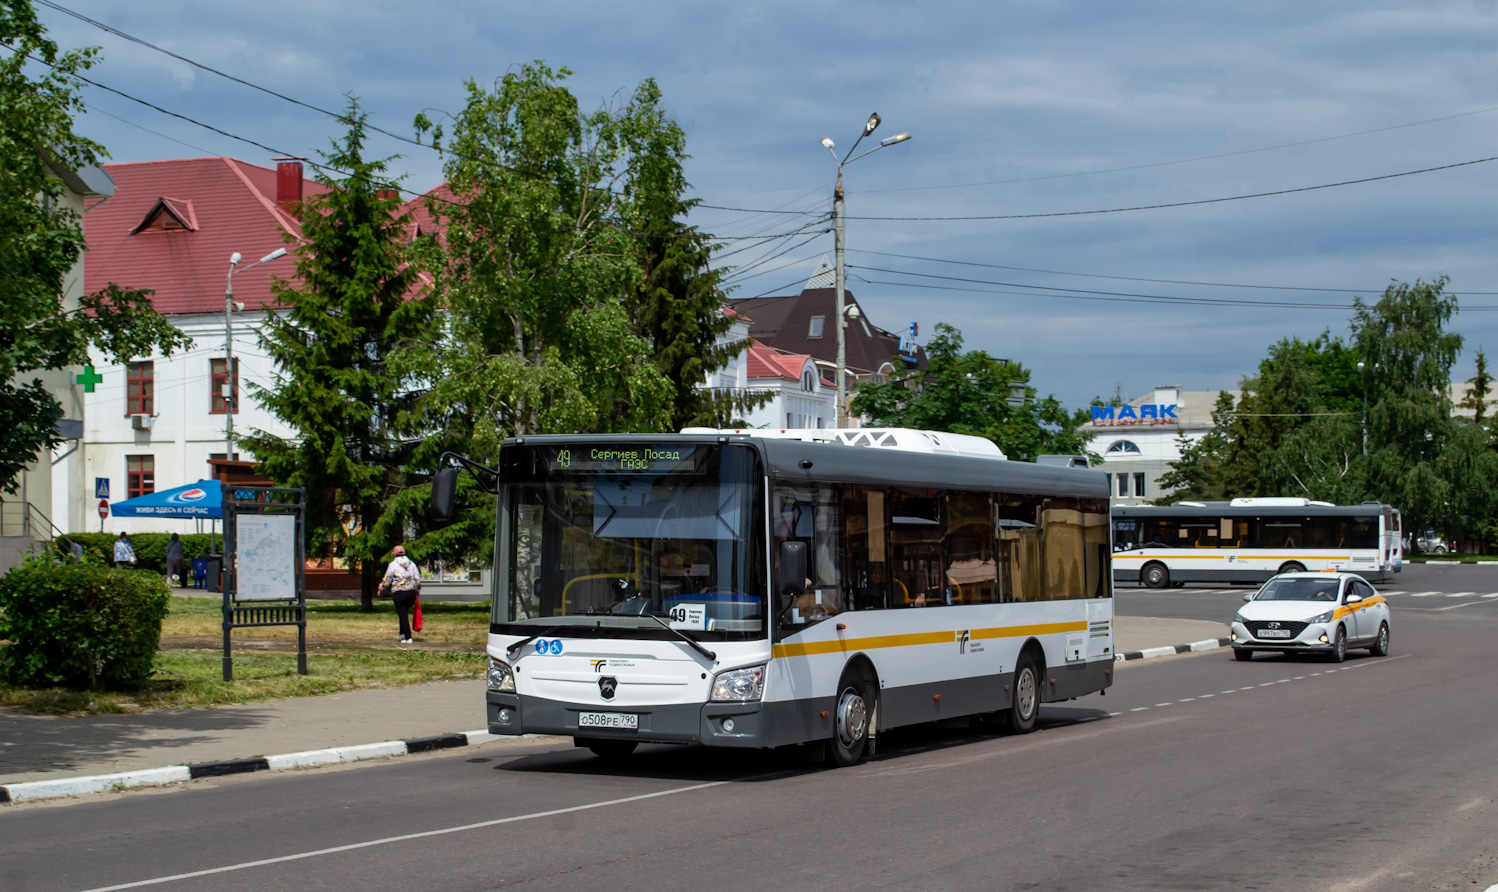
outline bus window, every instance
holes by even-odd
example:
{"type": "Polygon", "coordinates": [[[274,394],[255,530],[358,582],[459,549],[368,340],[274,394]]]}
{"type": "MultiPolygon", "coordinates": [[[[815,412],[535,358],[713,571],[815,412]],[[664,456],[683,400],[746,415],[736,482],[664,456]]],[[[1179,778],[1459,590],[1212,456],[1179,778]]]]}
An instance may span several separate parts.
{"type": "Polygon", "coordinates": [[[1002,494],[995,497],[996,529],[996,555],[999,572],[1000,602],[1043,600],[1039,516],[1040,500],[1039,496],[1002,494]]]}
{"type": "Polygon", "coordinates": [[[1086,583],[1084,565],[1084,545],[1082,515],[1077,498],[1046,498],[1043,504],[1041,531],[1041,550],[1044,568],[1043,598],[1049,600],[1083,598],[1086,583]]]}
{"type": "Polygon", "coordinates": [[[1083,540],[1085,551],[1085,596],[1092,598],[1111,598],[1111,582],[1109,540],[1109,508],[1107,499],[1079,499],[1078,503],[1082,514],[1083,540]]]}
{"type": "Polygon", "coordinates": [[[847,607],[851,610],[883,609],[886,605],[886,556],[885,494],[881,488],[848,485],[844,490],[844,515],[846,519],[846,575],[848,590],[847,607]]]}
{"type": "Polygon", "coordinates": [[[952,591],[951,603],[962,604],[996,603],[997,598],[997,567],[994,556],[995,541],[992,535],[992,510],[990,497],[987,493],[949,492],[946,498],[947,520],[946,543],[946,580],[952,591]]]}
{"type": "Polygon", "coordinates": [[[826,484],[776,485],[773,496],[775,544],[773,554],[778,554],[779,542],[790,540],[806,542],[808,550],[808,574],[805,591],[781,618],[782,625],[793,631],[835,615],[846,609],[841,579],[842,555],[842,501],[838,486],[826,484]]]}
{"type": "Polygon", "coordinates": [[[942,563],[942,540],[941,493],[932,490],[895,488],[890,493],[890,525],[891,603],[897,607],[924,607],[947,603],[950,593],[944,579],[942,563]]]}

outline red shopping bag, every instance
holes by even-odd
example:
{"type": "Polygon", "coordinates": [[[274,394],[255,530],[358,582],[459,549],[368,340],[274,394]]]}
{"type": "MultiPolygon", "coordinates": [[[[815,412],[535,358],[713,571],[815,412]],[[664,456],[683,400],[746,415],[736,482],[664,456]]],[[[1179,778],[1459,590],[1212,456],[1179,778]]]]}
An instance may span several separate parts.
{"type": "Polygon", "coordinates": [[[414,631],[421,631],[423,628],[423,621],[419,595],[414,604],[414,613],[412,625],[414,631]]]}

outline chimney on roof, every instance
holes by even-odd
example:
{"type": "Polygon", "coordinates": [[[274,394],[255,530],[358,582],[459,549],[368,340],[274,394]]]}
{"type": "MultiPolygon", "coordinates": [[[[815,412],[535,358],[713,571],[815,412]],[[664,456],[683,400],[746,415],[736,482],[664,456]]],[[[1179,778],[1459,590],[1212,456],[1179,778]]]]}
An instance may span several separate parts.
{"type": "Polygon", "coordinates": [[[400,197],[400,193],[398,189],[392,186],[388,186],[377,190],[377,198],[382,201],[399,201],[400,197]]]}
{"type": "Polygon", "coordinates": [[[300,158],[286,156],[277,158],[277,191],[276,198],[277,206],[285,213],[291,216],[297,216],[297,207],[303,199],[303,166],[300,158]]]}

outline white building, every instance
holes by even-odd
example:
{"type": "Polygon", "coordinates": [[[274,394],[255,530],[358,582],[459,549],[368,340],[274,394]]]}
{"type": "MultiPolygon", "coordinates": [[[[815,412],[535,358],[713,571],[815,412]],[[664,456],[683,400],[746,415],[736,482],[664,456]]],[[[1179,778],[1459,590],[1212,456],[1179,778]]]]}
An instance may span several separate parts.
{"type": "MultiPolygon", "coordinates": [[[[1165,495],[1158,483],[1160,476],[1170,471],[1170,464],[1181,459],[1182,439],[1188,444],[1198,442],[1213,426],[1212,413],[1220,391],[1184,391],[1173,385],[1159,387],[1120,406],[1093,407],[1091,426],[1095,435],[1090,448],[1104,458],[1101,469],[1109,475],[1113,505],[1146,505],[1165,495]]],[[[1241,392],[1230,391],[1236,401],[1241,392]]]]}

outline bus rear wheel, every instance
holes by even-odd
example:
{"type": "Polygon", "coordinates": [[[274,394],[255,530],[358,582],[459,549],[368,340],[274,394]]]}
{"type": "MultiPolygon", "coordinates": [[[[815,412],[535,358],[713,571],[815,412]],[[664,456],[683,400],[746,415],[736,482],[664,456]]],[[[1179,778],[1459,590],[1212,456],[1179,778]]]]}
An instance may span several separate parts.
{"type": "Polygon", "coordinates": [[[1028,654],[1023,654],[1015,671],[1013,686],[1014,690],[1010,708],[1004,712],[1005,723],[1009,731],[1016,734],[1023,734],[1034,730],[1037,720],[1040,701],[1040,686],[1039,673],[1033,657],[1028,654]]]}
{"type": "Polygon", "coordinates": [[[867,747],[871,702],[866,692],[863,678],[850,674],[844,676],[839,685],[839,691],[834,717],[834,735],[826,744],[828,761],[836,767],[852,766],[861,759],[867,747]]]}
{"type": "Polygon", "coordinates": [[[638,745],[637,741],[622,739],[594,738],[578,738],[578,742],[582,744],[600,758],[609,761],[621,760],[632,754],[638,745]]]}
{"type": "Polygon", "coordinates": [[[1141,578],[1146,587],[1157,589],[1169,588],[1170,583],[1170,575],[1168,570],[1162,563],[1152,562],[1143,567],[1141,571],[1141,578]]]}

